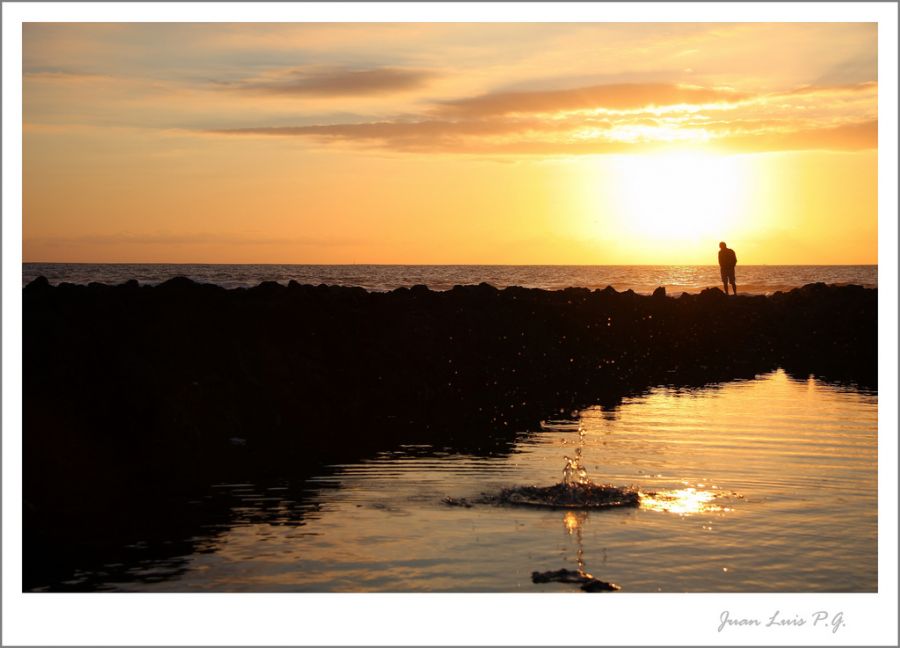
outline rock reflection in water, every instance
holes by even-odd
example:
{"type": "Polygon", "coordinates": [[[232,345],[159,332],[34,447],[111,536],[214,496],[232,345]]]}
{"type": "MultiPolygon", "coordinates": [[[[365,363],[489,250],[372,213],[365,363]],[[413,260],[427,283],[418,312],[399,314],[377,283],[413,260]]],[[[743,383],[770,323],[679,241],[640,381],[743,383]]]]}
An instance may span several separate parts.
{"type": "MultiPolygon", "coordinates": [[[[53,548],[46,547],[36,539],[26,546],[33,567],[23,584],[23,590],[38,592],[77,592],[140,589],[178,579],[186,575],[198,556],[217,552],[227,536],[240,527],[284,528],[286,538],[299,538],[308,520],[317,518],[319,504],[310,500],[312,493],[301,485],[278,484],[220,483],[189,495],[140,499],[134,496],[120,505],[121,515],[117,517],[93,517],[81,523],[71,520],[59,521],[59,532],[66,539],[53,548]]],[[[257,541],[266,542],[267,532],[258,533],[257,541]]]]}

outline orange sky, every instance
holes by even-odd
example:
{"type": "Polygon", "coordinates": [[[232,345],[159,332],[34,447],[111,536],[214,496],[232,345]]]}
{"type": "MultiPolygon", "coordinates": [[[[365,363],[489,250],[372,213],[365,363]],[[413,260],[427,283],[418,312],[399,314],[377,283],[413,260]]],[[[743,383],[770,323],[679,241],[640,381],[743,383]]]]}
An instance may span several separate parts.
{"type": "Polygon", "coordinates": [[[663,264],[715,263],[718,240],[727,240],[743,263],[877,263],[877,127],[876,26],[872,24],[327,24],[134,24],[25,24],[24,31],[24,260],[94,262],[663,264]]]}

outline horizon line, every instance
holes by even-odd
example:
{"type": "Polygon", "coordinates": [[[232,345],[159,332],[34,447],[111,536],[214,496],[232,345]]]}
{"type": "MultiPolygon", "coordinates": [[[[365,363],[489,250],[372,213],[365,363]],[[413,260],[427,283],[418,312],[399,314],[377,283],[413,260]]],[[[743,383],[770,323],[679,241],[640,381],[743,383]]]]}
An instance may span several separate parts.
{"type": "MultiPolygon", "coordinates": [[[[495,267],[681,267],[685,266],[704,267],[719,267],[714,263],[664,263],[660,264],[648,263],[631,264],[619,263],[508,263],[373,263],[361,262],[339,263],[266,262],[178,262],[156,261],[149,262],[127,261],[22,261],[23,265],[29,264],[92,265],[189,265],[228,266],[283,266],[287,265],[304,266],[366,266],[387,267],[420,266],[443,267],[476,266],[495,267]]],[[[791,267],[806,267],[810,266],[825,267],[879,266],[875,263],[740,263],[741,267],[763,267],[768,266],[791,267]]]]}

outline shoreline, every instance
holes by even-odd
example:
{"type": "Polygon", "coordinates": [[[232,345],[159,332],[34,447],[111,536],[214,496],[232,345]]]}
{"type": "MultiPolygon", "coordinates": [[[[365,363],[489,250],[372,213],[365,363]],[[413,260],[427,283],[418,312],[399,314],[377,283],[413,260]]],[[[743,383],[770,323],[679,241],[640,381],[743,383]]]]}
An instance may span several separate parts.
{"type": "MultiPolygon", "coordinates": [[[[610,285],[618,291],[632,290],[648,295],[662,285],[670,295],[676,296],[683,292],[694,294],[708,288],[720,288],[721,284],[717,265],[678,266],[642,265],[560,265],[552,266],[480,265],[250,264],[23,264],[22,287],[43,275],[54,285],[67,282],[86,285],[94,281],[114,286],[135,278],[142,285],[156,286],[181,275],[199,283],[211,283],[228,289],[239,287],[251,289],[266,281],[274,281],[286,287],[291,280],[301,284],[358,287],[375,292],[389,292],[397,288],[424,285],[434,291],[449,291],[456,285],[476,285],[484,281],[497,288],[518,287],[558,290],[573,288],[603,289],[610,285]]],[[[742,294],[769,295],[819,281],[834,285],[861,285],[868,288],[877,288],[877,265],[840,265],[822,266],[800,265],[744,265],[739,270],[739,289],[742,294]]]]}

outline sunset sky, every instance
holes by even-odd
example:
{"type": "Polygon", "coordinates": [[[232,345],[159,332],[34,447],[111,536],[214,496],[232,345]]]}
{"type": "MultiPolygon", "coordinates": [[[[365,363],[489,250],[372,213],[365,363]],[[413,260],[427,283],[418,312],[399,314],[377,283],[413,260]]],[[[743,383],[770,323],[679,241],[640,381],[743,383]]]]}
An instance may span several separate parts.
{"type": "Polygon", "coordinates": [[[719,240],[727,241],[745,264],[877,264],[877,29],[875,24],[670,23],[370,24],[30,24],[23,30],[24,174],[23,254],[26,261],[274,263],[715,264],[719,240]]]}

